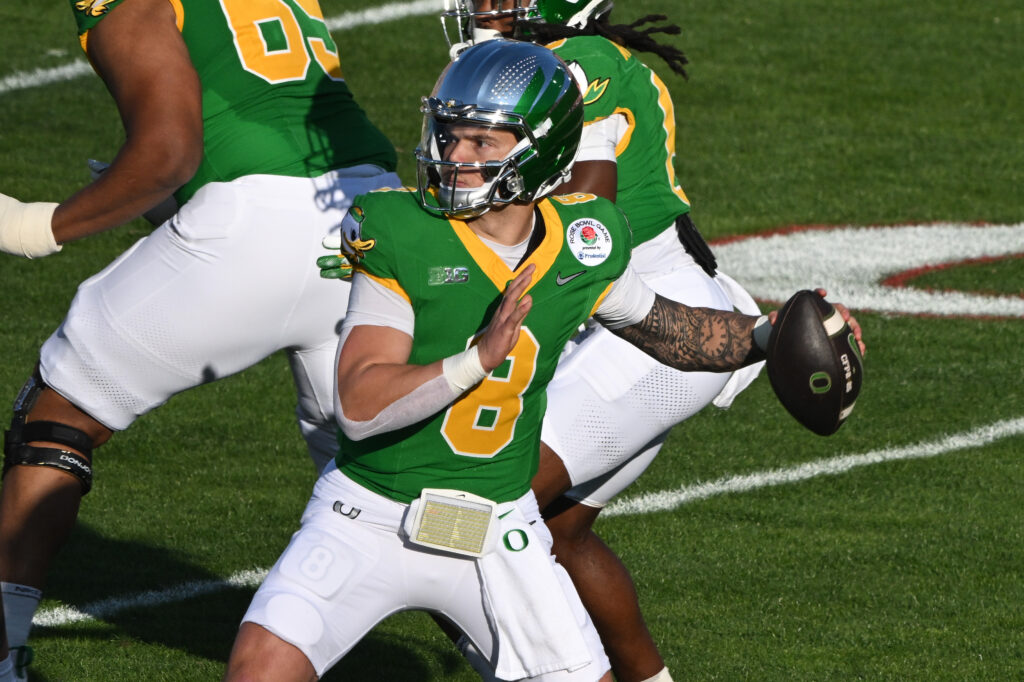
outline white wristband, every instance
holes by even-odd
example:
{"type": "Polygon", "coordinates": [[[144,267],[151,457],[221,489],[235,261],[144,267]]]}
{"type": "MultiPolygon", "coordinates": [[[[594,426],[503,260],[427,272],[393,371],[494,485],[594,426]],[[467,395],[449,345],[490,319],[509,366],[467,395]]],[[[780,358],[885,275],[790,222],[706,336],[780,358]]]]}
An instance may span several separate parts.
{"type": "Polygon", "coordinates": [[[443,374],[453,392],[460,394],[470,387],[480,382],[488,373],[483,367],[479,359],[478,345],[473,345],[467,350],[452,356],[443,359],[443,374]]]}
{"type": "Polygon", "coordinates": [[[47,202],[24,203],[0,193],[0,251],[28,258],[36,258],[59,252],[62,247],[56,243],[52,230],[52,216],[58,204],[47,202]]]}
{"type": "Polygon", "coordinates": [[[761,315],[755,323],[752,333],[754,342],[762,351],[767,352],[768,344],[772,329],[772,325],[770,324],[768,315],[761,315]]]}

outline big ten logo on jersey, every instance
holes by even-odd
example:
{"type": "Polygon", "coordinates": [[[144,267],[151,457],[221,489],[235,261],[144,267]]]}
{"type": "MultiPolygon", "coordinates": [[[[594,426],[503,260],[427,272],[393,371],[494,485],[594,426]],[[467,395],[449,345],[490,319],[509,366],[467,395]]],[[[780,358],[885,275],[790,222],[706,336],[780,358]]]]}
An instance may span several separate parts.
{"type": "Polygon", "coordinates": [[[607,228],[600,222],[591,218],[584,218],[573,221],[568,227],[566,233],[566,239],[568,247],[577,260],[586,266],[595,266],[606,260],[612,251],[612,237],[607,228]]]}
{"type": "Polygon", "coordinates": [[[447,284],[468,282],[469,278],[469,271],[468,267],[460,266],[439,266],[429,268],[428,273],[428,285],[433,286],[447,284]]]}
{"type": "Polygon", "coordinates": [[[316,0],[294,0],[294,4],[277,0],[221,0],[221,5],[228,22],[239,58],[245,70],[272,84],[306,79],[311,61],[315,61],[330,80],[344,81],[337,48],[326,25],[321,8],[316,0]]]}

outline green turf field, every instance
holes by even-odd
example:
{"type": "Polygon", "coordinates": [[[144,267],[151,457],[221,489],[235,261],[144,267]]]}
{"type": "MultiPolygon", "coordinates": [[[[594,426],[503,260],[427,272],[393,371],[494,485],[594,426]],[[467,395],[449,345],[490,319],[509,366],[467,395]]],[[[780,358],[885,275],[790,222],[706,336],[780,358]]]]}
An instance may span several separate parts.
{"type": "MultiPolygon", "coordinates": [[[[658,460],[597,529],[632,569],[648,621],[676,680],[1024,680],[1024,387],[1024,315],[909,315],[906,310],[860,310],[850,290],[869,347],[862,396],[849,423],[829,439],[804,431],[777,405],[764,376],[727,411],[707,411],[676,429],[658,460]]],[[[703,232],[717,241],[795,226],[957,224],[978,226],[962,245],[965,252],[995,226],[1024,222],[1024,8],[1018,1],[840,2],[622,0],[612,16],[621,21],[661,11],[683,26],[682,36],[668,37],[691,57],[688,82],[649,58],[675,95],[677,125],[677,170],[703,232]]],[[[98,451],[95,489],[84,501],[79,525],[53,571],[32,641],[37,657],[32,679],[58,681],[219,680],[237,625],[262,572],[271,565],[296,526],[315,476],[293,421],[292,383],[285,361],[279,355],[244,373],[176,398],[98,451]]],[[[37,85],[42,73],[82,59],[66,2],[7,3],[0,7],[0,191],[25,200],[61,200],[87,182],[86,158],[111,159],[123,138],[117,112],[99,79],[89,75],[37,85]]],[[[345,73],[357,97],[400,149],[402,177],[413,182],[411,153],[419,134],[418,105],[447,59],[437,17],[431,14],[335,32],[345,73]]],[[[34,364],[39,345],[61,321],[77,285],[151,229],[139,221],[32,263],[0,255],[0,406],[9,406],[34,364]]],[[[473,680],[473,673],[423,614],[404,614],[383,622],[324,679],[420,681],[473,680]]],[[[911,254],[923,270],[903,283],[912,290],[975,292],[1012,301],[1024,298],[1024,258],[974,260],[959,267],[931,268],[924,251],[911,254]]],[[[354,3],[322,0],[326,17],[347,17],[354,3]]],[[[729,272],[741,282],[771,267],[767,261],[729,272]]],[[[1007,253],[1024,253],[1020,231],[1010,234],[1007,253]]]]}

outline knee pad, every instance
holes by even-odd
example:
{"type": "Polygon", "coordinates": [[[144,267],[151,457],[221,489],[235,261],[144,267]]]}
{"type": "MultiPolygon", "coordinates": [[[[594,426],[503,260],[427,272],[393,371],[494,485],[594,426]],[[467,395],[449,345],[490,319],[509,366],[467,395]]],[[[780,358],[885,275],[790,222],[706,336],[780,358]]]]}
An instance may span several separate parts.
{"type": "Polygon", "coordinates": [[[26,417],[45,386],[37,368],[18,394],[14,404],[14,412],[10,429],[5,431],[3,477],[14,465],[48,466],[73,474],[79,479],[83,495],[90,491],[92,483],[92,439],[79,429],[55,422],[43,421],[25,422],[26,417]],[[73,452],[57,448],[28,445],[33,441],[44,441],[57,443],[73,448],[79,452],[73,452]]]}

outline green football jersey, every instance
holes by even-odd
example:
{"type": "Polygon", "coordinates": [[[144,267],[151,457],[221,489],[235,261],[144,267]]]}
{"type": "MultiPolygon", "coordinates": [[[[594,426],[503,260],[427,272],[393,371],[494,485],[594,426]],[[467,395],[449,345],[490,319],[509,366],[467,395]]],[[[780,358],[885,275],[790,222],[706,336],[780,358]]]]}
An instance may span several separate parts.
{"type": "MultiPolygon", "coordinates": [[[[178,25],[201,82],[204,130],[204,156],[196,175],[175,194],[180,204],[189,199],[204,183],[231,180],[249,174],[313,177],[333,169],[371,163],[390,171],[396,169],[396,154],[390,142],[370,121],[354,99],[343,78],[338,51],[325,23],[317,0],[168,0],[176,12],[178,25]]],[[[88,32],[123,0],[70,0],[83,48],[87,46],[88,32]]]]}
{"type": "MultiPolygon", "coordinates": [[[[533,262],[537,268],[528,292],[534,300],[517,343],[506,362],[440,413],[403,429],[354,442],[342,436],[338,465],[345,474],[371,490],[404,503],[416,498],[424,487],[459,489],[500,502],[517,499],[527,491],[538,464],[541,422],[546,406],[545,390],[564,345],[598,306],[612,284],[626,269],[632,245],[629,228],[621,212],[610,202],[586,193],[548,198],[538,203],[538,224],[543,223],[544,237],[516,272],[533,262]]],[[[410,364],[427,364],[465,350],[488,323],[507,285],[516,274],[461,221],[437,217],[419,208],[414,190],[387,190],[358,197],[350,215],[361,223],[359,236],[346,235],[346,250],[359,271],[410,301],[415,317],[410,364]]]]}
{"type": "Polygon", "coordinates": [[[586,124],[618,114],[624,115],[628,123],[628,131],[616,149],[618,188],[616,202],[628,217],[634,234],[634,245],[638,245],[660,234],[680,215],[689,211],[689,201],[676,179],[674,168],[676,137],[673,102],[665,85],[653,71],[624,48],[607,39],[596,36],[580,36],[557,41],[549,45],[566,63],[578,65],[585,74],[588,85],[583,95],[586,124]]]}

